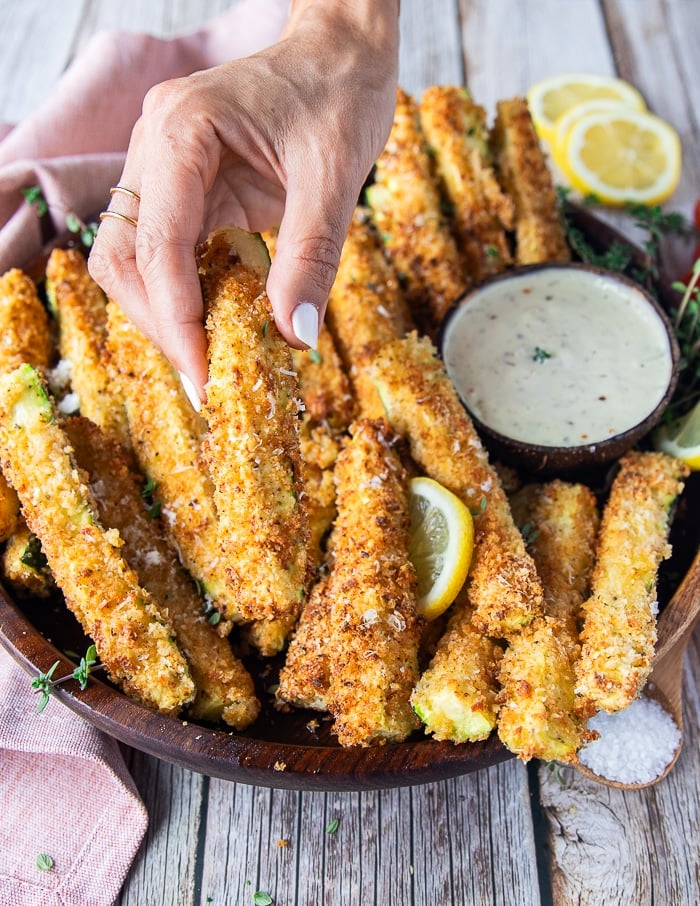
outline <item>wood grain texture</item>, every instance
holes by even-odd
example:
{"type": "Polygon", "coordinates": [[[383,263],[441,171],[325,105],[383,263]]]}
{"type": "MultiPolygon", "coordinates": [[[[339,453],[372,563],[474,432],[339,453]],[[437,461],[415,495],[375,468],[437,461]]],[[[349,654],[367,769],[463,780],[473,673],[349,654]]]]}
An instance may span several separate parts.
{"type": "MultiPolygon", "coordinates": [[[[687,653],[685,669],[685,747],[674,770],[657,788],[625,793],[597,785],[566,769],[552,771],[545,765],[535,771],[540,782],[531,788],[525,768],[514,760],[470,775],[423,786],[383,791],[320,793],[274,790],[208,778],[139,753],[130,753],[129,764],[150,814],[150,830],[120,896],[119,906],[195,906],[251,903],[255,890],[268,890],[277,906],[380,904],[487,906],[601,906],[696,906],[700,897],[700,630],[696,630],[687,653]],[[325,828],[338,817],[338,831],[328,835],[325,828]]],[[[496,99],[524,93],[534,80],[555,72],[579,70],[622,75],[638,84],[652,109],[674,121],[683,138],[686,171],[673,205],[689,212],[700,187],[700,58],[695,0],[402,0],[401,82],[414,94],[433,83],[466,83],[491,114],[496,99]]],[[[0,0],[0,29],[4,37],[0,66],[0,121],[17,121],[41,101],[72,55],[98,28],[132,28],[164,35],[193,27],[227,6],[226,0],[125,0],[63,0],[59,5],[30,0],[0,0]]],[[[689,248],[680,246],[670,264],[681,263],[689,248]]]]}
{"type": "Polygon", "coordinates": [[[570,769],[550,771],[545,765],[539,770],[541,801],[548,820],[553,902],[557,906],[574,903],[586,906],[613,903],[617,906],[649,906],[665,904],[676,906],[695,906],[700,900],[700,794],[697,783],[700,773],[698,675],[700,667],[700,632],[696,632],[686,660],[685,742],[679,760],[671,773],[657,786],[637,791],[620,791],[601,786],[582,777],[570,769]]]}

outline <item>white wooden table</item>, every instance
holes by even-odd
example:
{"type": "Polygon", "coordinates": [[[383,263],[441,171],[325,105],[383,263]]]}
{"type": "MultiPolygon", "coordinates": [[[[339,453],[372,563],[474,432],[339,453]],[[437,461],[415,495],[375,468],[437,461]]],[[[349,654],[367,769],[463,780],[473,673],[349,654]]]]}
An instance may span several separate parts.
{"type": "MultiPolygon", "coordinates": [[[[272,790],[211,779],[131,751],[126,757],[151,815],[150,830],[118,902],[123,906],[225,905],[253,903],[254,891],[267,890],[277,906],[354,906],[358,904],[460,904],[631,906],[698,906],[700,899],[700,634],[696,633],[685,666],[686,747],[668,780],[643,792],[620,792],[586,781],[573,771],[512,761],[456,780],[390,791],[322,794],[272,790]],[[338,830],[330,836],[325,829],[337,817],[338,830]]],[[[578,71],[618,74],[638,85],[651,108],[672,122],[682,135],[685,156],[682,183],[670,206],[687,214],[700,192],[700,0],[402,0],[401,83],[417,95],[430,83],[467,83],[476,100],[492,110],[496,99],[524,93],[535,80],[555,72],[578,71]]],[[[115,27],[164,34],[193,26],[227,6],[226,0],[65,0],[0,0],[0,121],[21,119],[46,93],[73,53],[98,29],[115,27]]]]}

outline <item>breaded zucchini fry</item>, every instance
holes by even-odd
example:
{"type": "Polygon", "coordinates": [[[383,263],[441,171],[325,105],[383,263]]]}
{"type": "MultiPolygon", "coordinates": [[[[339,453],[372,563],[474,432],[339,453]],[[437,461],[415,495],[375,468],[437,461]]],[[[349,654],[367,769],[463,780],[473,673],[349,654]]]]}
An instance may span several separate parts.
{"type": "Polygon", "coordinates": [[[279,686],[276,692],[278,701],[299,707],[324,711],[328,710],[328,653],[331,640],[331,613],[332,601],[328,593],[329,577],[323,577],[312,589],[303,607],[301,615],[288,647],[284,664],[279,675],[279,686]]]}
{"type": "Polygon", "coordinates": [[[50,255],[46,270],[46,288],[50,306],[59,326],[59,349],[61,358],[71,363],[71,389],[78,395],[80,412],[127,448],[131,446],[128,422],[123,399],[116,389],[114,380],[110,377],[105,349],[107,337],[107,321],[106,300],[101,289],[89,276],[84,255],[78,250],[55,249],[50,255]]]}
{"type": "Polygon", "coordinates": [[[552,176],[537,138],[526,101],[518,97],[498,102],[496,117],[491,136],[491,141],[499,182],[514,201],[516,243],[515,264],[523,264],[569,260],[570,254],[558,208],[552,176]]]}
{"type": "Polygon", "coordinates": [[[214,722],[222,720],[240,731],[252,723],[258,715],[260,706],[255,694],[252,678],[240,660],[234,655],[229,640],[220,637],[204,615],[204,604],[191,578],[184,570],[157,514],[149,515],[143,499],[143,479],[131,466],[127,452],[114,440],[85,418],[71,418],[66,421],[64,428],[74,448],[77,463],[89,476],[89,485],[97,504],[100,521],[118,530],[123,540],[122,556],[138,575],[141,583],[167,611],[173,624],[178,645],[186,657],[197,690],[195,700],[186,710],[190,717],[214,722]]]}
{"type": "Polygon", "coordinates": [[[512,502],[514,517],[526,538],[543,585],[546,615],[537,618],[512,639],[500,665],[499,678],[502,688],[499,698],[498,733],[504,744],[524,760],[534,758],[574,762],[578,750],[588,737],[584,722],[575,712],[575,660],[579,652],[578,627],[581,605],[586,596],[595,554],[595,544],[599,519],[594,495],[587,487],[555,480],[543,485],[528,485],[516,494],[512,502]]]}
{"type": "MultiPolygon", "coordinates": [[[[344,372],[330,332],[324,325],[320,330],[318,350],[292,350],[293,368],[299,379],[299,393],[304,409],[300,425],[301,476],[303,489],[299,500],[308,527],[307,560],[309,572],[318,568],[324,559],[323,542],[335,516],[335,488],[333,482],[333,469],[339,448],[337,437],[350,425],[354,403],[348,379],[344,372]]],[[[299,615],[291,612],[282,618],[254,620],[242,628],[241,635],[263,655],[271,656],[282,651],[299,615]]]]}
{"type": "Polygon", "coordinates": [[[11,590],[20,597],[47,597],[55,588],[55,584],[39,540],[21,520],[7,542],[1,558],[3,579],[11,590]]]}
{"type": "Polygon", "coordinates": [[[301,490],[301,461],[298,425],[298,384],[292,365],[290,349],[274,324],[270,304],[264,292],[267,252],[261,238],[234,229],[214,232],[198,250],[199,273],[206,310],[209,364],[205,413],[209,426],[204,451],[213,482],[218,521],[219,547],[239,613],[247,619],[298,617],[305,589],[307,530],[299,500],[301,490]]]}
{"type": "Polygon", "coordinates": [[[24,363],[45,367],[50,363],[53,353],[49,316],[38,297],[35,283],[19,269],[12,269],[0,277],[0,371],[9,372],[24,363]]]}
{"type": "Polygon", "coordinates": [[[532,556],[543,586],[546,615],[562,622],[566,634],[565,644],[572,646],[572,655],[577,654],[582,604],[588,594],[594,561],[600,519],[595,495],[588,487],[555,479],[544,484],[532,484],[524,486],[509,499],[515,522],[523,534],[528,550],[532,556]]]}
{"type": "MultiPolygon", "coordinates": [[[[53,352],[49,317],[38,296],[36,286],[28,276],[18,269],[13,269],[0,276],[0,372],[9,372],[25,362],[43,368],[50,364],[53,352]]],[[[19,499],[0,471],[0,542],[6,540],[18,528],[24,533],[19,511],[19,499]]],[[[18,544],[23,544],[20,537],[18,544]]]]}
{"type": "Polygon", "coordinates": [[[405,335],[412,327],[412,321],[406,301],[395,272],[383,254],[380,240],[371,224],[368,210],[358,207],[355,212],[342,250],[337,276],[330,293],[326,317],[345,368],[350,377],[360,418],[383,418],[384,411],[368,372],[368,366],[373,354],[387,341],[405,335]]]}
{"type": "Polygon", "coordinates": [[[130,322],[116,304],[110,301],[108,305],[108,348],[119,390],[125,401],[133,447],[140,467],[156,488],[166,526],[185,566],[218,610],[229,619],[237,619],[235,599],[229,590],[218,545],[217,520],[213,497],[213,487],[202,461],[201,447],[206,425],[193,409],[172,366],[156,346],[130,322]]]}
{"type": "Polygon", "coordinates": [[[485,109],[474,103],[466,89],[452,86],[431,86],[424,92],[420,106],[421,125],[427,140],[434,153],[436,168],[446,198],[450,205],[458,246],[464,260],[464,270],[475,283],[506,268],[512,262],[506,231],[512,229],[514,213],[512,199],[503,192],[495,178],[489,146],[485,109]]]}
{"type": "Polygon", "coordinates": [[[298,393],[304,407],[304,415],[313,425],[326,424],[333,432],[344,432],[352,421],[354,413],[354,403],[351,385],[340,358],[333,337],[327,327],[322,325],[319,335],[318,348],[314,350],[291,350],[293,369],[297,373],[299,381],[298,393]]]}
{"type": "Polygon", "coordinates": [[[469,603],[474,609],[473,619],[477,629],[495,638],[512,635],[542,611],[543,603],[541,585],[531,558],[526,551],[522,536],[513,522],[509,504],[496,473],[489,463],[487,454],[430,341],[413,334],[387,344],[377,353],[372,366],[372,374],[392,428],[407,438],[413,458],[427,474],[456,494],[474,513],[475,542],[470,575],[467,581],[469,603]]]}
{"type": "Polygon", "coordinates": [[[329,680],[328,707],[335,719],[334,729],[342,746],[365,746],[404,739],[419,725],[408,701],[418,676],[418,650],[421,622],[415,604],[417,578],[408,554],[410,523],[405,473],[383,422],[360,421],[352,427],[352,436],[339,455],[335,472],[338,514],[334,528],[333,563],[327,591],[331,601],[331,638],[327,655],[329,680]]]}
{"type": "Polygon", "coordinates": [[[166,713],[177,713],[194,699],[195,690],[188,666],[173,637],[173,627],[150,594],[140,586],[136,575],[125,563],[120,552],[122,540],[117,530],[103,528],[97,519],[95,503],[74,462],[69,441],[57,422],[54,410],[38,374],[32,366],[24,365],[0,379],[0,452],[4,470],[19,495],[28,527],[39,539],[55,579],[71,609],[94,642],[99,655],[110,675],[127,693],[166,713]]]}
{"type": "Polygon", "coordinates": [[[486,739],[496,726],[498,685],[496,677],[502,650],[496,642],[475,629],[472,621],[473,611],[469,604],[465,588],[451,607],[447,628],[438,642],[436,651],[428,667],[421,676],[411,696],[412,707],[426,726],[426,731],[439,740],[448,740],[458,743],[486,739]]]}
{"type": "Polygon", "coordinates": [[[388,256],[405,285],[408,303],[416,323],[428,331],[437,327],[448,309],[464,290],[466,285],[456,244],[441,209],[441,198],[421,129],[417,104],[412,97],[399,88],[391,135],[376,164],[374,184],[368,188],[366,196],[388,256]]]}
{"type": "Polygon", "coordinates": [[[1,471],[0,474],[0,543],[7,540],[17,528],[20,512],[19,501],[15,492],[8,484],[1,471]]]}
{"type": "Polygon", "coordinates": [[[597,555],[592,578],[591,596],[583,603],[584,623],[581,635],[582,651],[576,667],[578,706],[581,713],[589,717],[595,710],[618,711],[629,705],[642,690],[651,668],[656,638],[656,581],[659,564],[671,554],[668,538],[671,505],[681,492],[688,469],[682,462],[663,453],[631,452],[623,456],[602,515],[597,555]]]}

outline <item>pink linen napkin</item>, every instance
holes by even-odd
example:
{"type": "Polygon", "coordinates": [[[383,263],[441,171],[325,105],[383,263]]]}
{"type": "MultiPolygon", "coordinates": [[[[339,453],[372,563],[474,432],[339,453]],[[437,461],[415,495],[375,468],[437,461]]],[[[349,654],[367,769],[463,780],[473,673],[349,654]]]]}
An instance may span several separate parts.
{"type": "MultiPolygon", "coordinates": [[[[65,72],[46,101],[17,127],[0,126],[0,272],[30,263],[39,254],[49,235],[65,232],[68,212],[84,219],[107,206],[110,186],[117,185],[129,137],[146,91],[155,83],[256,51],[276,40],[286,21],[289,0],[241,0],[197,32],[167,41],[143,36],[109,35],[95,38],[65,72]],[[41,221],[20,191],[39,184],[49,212],[41,221]]],[[[147,815],[116,743],[83,721],[53,697],[42,715],[36,715],[37,701],[30,688],[30,679],[0,648],[0,906],[110,906],[115,901],[147,826],[147,815]],[[41,871],[35,863],[39,854],[50,856],[54,865],[41,871]]]]}
{"type": "Polygon", "coordinates": [[[31,692],[31,678],[0,648],[0,862],[0,906],[109,906],[118,894],[147,827],[149,819],[115,741],[91,727],[53,696],[43,712],[37,715],[37,696],[31,692]],[[40,853],[50,857],[54,865],[43,870],[36,866],[40,853]]]}

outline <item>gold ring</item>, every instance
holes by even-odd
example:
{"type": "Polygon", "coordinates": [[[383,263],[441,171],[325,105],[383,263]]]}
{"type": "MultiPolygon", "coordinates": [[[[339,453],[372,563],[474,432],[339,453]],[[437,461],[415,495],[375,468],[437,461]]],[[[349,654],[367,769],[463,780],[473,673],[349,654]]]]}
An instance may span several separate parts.
{"type": "Polygon", "coordinates": [[[137,220],[127,215],[115,211],[107,210],[98,215],[101,222],[106,218],[111,217],[127,223],[137,228],[137,220]]]}
{"type": "Polygon", "coordinates": [[[121,185],[117,185],[117,186],[110,188],[110,195],[114,195],[116,193],[120,193],[128,196],[138,201],[141,201],[141,196],[136,192],[121,185]]]}

